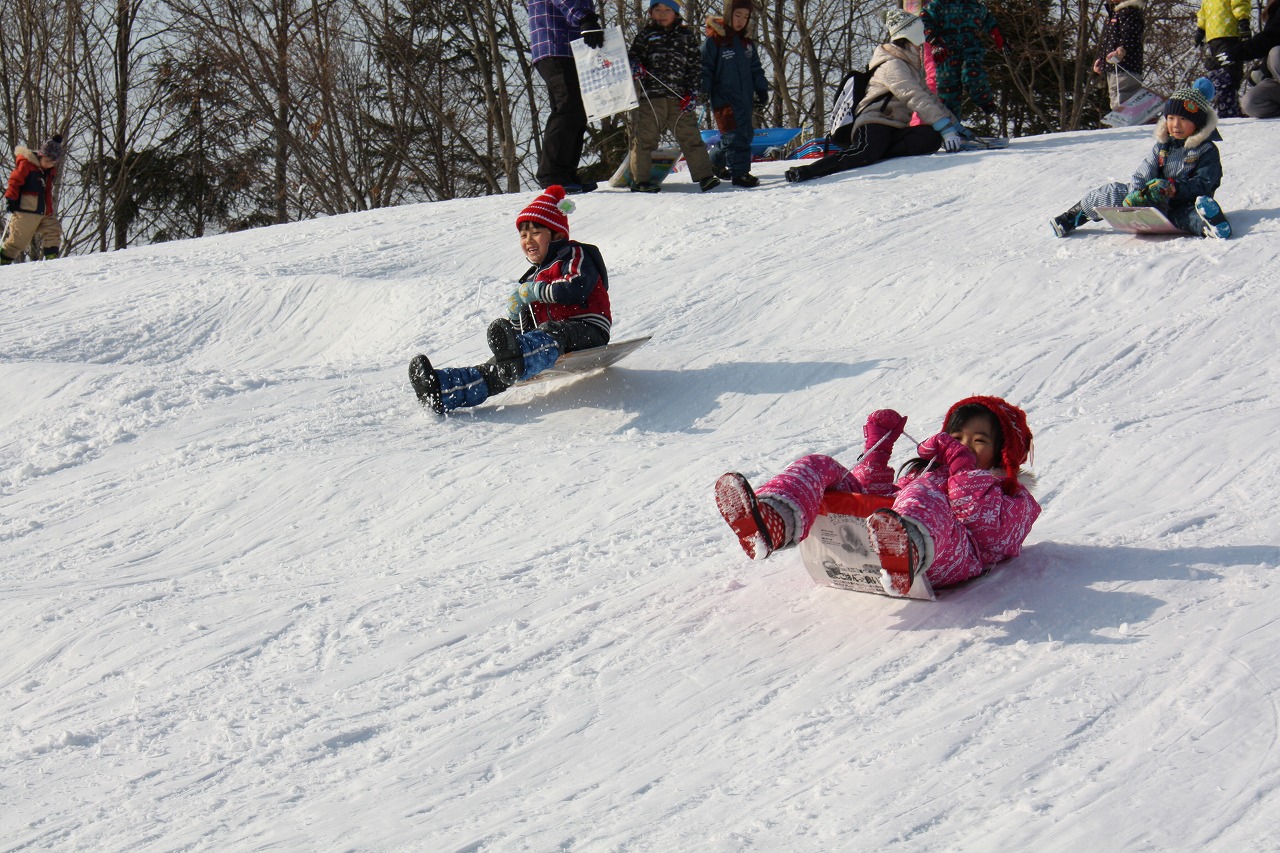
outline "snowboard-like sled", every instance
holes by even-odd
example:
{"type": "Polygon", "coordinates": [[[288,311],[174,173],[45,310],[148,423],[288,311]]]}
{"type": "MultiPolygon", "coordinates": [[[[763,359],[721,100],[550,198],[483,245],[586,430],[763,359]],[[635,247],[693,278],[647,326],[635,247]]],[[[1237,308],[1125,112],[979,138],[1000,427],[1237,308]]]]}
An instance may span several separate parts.
{"type": "MultiPolygon", "coordinates": [[[[661,184],[674,170],[682,155],[681,150],[677,147],[656,149],[651,152],[651,165],[648,182],[656,186],[661,184]]],[[[608,181],[609,187],[622,188],[627,188],[631,186],[634,180],[631,171],[629,154],[618,167],[608,181]]]]}
{"type": "Polygon", "coordinates": [[[1187,236],[1187,232],[1171,223],[1157,207],[1098,207],[1097,212],[1115,229],[1127,233],[1138,234],[1187,236]]]}
{"type": "Polygon", "coordinates": [[[527,380],[517,383],[518,387],[551,379],[582,374],[611,366],[650,340],[652,335],[644,336],[611,343],[604,346],[571,352],[560,356],[552,367],[527,380]]]}
{"type": "Polygon", "coordinates": [[[961,150],[965,151],[982,150],[995,150],[1007,148],[1009,144],[1009,137],[986,137],[978,135],[967,127],[962,127],[961,134],[963,140],[961,150]]]}
{"type": "MultiPolygon", "coordinates": [[[[868,519],[878,510],[888,510],[893,501],[889,497],[828,491],[824,496],[809,534],[799,545],[802,561],[816,583],[833,588],[888,596],[881,579],[882,573],[903,575],[906,571],[910,589],[899,597],[935,601],[935,595],[925,573],[921,571],[912,574],[910,567],[915,561],[909,558],[905,534],[900,549],[889,546],[885,527],[881,528],[879,549],[868,531],[868,519]]],[[[897,517],[890,511],[887,516],[897,517]]]]}
{"type": "Polygon", "coordinates": [[[1144,87],[1114,110],[1108,113],[1101,119],[1102,123],[1114,127],[1128,127],[1152,123],[1162,111],[1167,99],[1144,87]]]}

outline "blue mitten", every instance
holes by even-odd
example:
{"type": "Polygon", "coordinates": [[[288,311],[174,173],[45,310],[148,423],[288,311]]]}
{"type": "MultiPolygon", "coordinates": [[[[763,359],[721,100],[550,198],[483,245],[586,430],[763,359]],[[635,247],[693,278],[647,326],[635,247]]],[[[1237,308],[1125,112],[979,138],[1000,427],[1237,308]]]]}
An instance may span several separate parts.
{"type": "Polygon", "coordinates": [[[534,280],[528,280],[520,283],[508,298],[508,318],[515,325],[519,325],[521,311],[523,307],[534,301],[538,301],[536,297],[536,292],[539,283],[534,280]]]}

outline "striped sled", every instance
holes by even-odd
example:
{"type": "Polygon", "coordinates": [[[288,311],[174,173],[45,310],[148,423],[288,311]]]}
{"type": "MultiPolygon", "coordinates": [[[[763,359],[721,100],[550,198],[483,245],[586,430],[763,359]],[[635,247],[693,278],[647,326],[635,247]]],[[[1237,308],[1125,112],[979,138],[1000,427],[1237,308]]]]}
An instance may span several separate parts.
{"type": "Polygon", "coordinates": [[[1098,207],[1097,211],[1114,229],[1128,233],[1146,235],[1164,235],[1187,236],[1186,232],[1171,223],[1157,207],[1098,207]]]}
{"type": "Polygon", "coordinates": [[[611,366],[650,340],[652,335],[639,337],[611,343],[604,346],[571,352],[560,356],[553,366],[543,371],[530,379],[519,382],[516,386],[523,386],[557,378],[579,375],[611,366]]]}
{"type": "Polygon", "coordinates": [[[809,534],[799,545],[802,561],[816,583],[833,588],[888,596],[934,601],[936,597],[924,571],[916,575],[909,592],[904,596],[889,596],[881,585],[880,578],[883,567],[880,555],[873,551],[866,523],[867,517],[876,510],[891,507],[893,500],[889,497],[828,491],[824,495],[809,534]]]}

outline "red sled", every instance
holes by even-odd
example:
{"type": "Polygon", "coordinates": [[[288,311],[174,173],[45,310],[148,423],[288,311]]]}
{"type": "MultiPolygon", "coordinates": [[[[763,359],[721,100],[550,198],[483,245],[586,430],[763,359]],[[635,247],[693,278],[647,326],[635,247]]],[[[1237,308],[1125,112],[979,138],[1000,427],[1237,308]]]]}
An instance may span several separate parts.
{"type": "MultiPolygon", "coordinates": [[[[819,506],[819,513],[807,536],[799,545],[802,561],[816,583],[834,588],[889,596],[880,582],[882,572],[899,567],[884,564],[893,558],[886,557],[884,561],[874,549],[867,529],[867,518],[877,510],[891,508],[893,501],[890,497],[827,491],[819,506]]],[[[936,596],[923,570],[916,575],[906,596],[892,596],[935,601],[936,596]]]]}

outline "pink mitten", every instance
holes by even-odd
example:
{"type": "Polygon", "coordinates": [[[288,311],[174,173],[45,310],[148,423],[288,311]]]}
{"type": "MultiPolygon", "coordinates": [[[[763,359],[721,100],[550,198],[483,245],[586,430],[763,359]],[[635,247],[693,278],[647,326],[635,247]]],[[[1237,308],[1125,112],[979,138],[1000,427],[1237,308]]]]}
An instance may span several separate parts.
{"type": "Polygon", "coordinates": [[[903,431],[907,418],[891,409],[883,409],[874,412],[869,416],[864,427],[865,451],[870,452],[874,448],[885,453],[886,459],[891,452],[894,444],[903,431]]]}
{"type": "Polygon", "coordinates": [[[921,443],[918,447],[919,457],[926,460],[935,460],[941,465],[946,465],[950,475],[973,469],[977,466],[977,457],[969,448],[947,433],[938,433],[921,443]]]}

